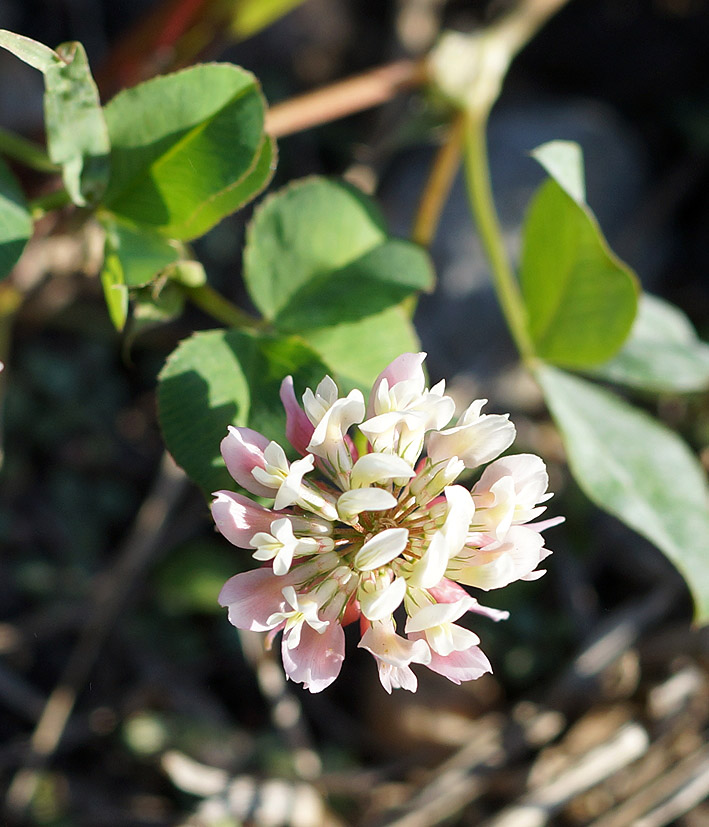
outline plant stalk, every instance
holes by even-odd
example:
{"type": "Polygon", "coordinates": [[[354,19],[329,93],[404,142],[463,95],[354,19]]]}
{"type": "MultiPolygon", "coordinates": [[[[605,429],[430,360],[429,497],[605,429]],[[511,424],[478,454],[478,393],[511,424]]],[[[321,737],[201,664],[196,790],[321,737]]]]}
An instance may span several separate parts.
{"type": "Polygon", "coordinates": [[[61,188],[38,197],[29,202],[29,209],[34,219],[37,220],[47,213],[55,209],[60,209],[73,203],[69,194],[65,189],[61,188]]]}
{"type": "Polygon", "coordinates": [[[464,150],[464,164],[466,185],[471,208],[482,244],[490,263],[493,283],[505,318],[521,357],[526,361],[531,361],[535,354],[533,344],[529,333],[527,316],[518,282],[512,268],[504,245],[502,232],[494,203],[490,181],[486,137],[487,115],[476,112],[468,112],[465,119],[464,150]]]}
{"type": "Polygon", "coordinates": [[[404,90],[422,85],[428,76],[425,61],[401,60],[368,71],[274,105],[267,111],[265,127],[266,132],[273,137],[278,138],[333,121],[341,118],[387,102],[404,90]]]}
{"type": "Polygon", "coordinates": [[[425,247],[430,246],[437,232],[441,216],[460,165],[463,141],[465,116],[461,113],[452,122],[444,143],[437,152],[420,200],[411,235],[413,241],[425,247]]]}
{"type": "Polygon", "coordinates": [[[185,292],[192,302],[204,312],[228,327],[246,330],[259,330],[265,328],[265,323],[247,313],[227,299],[207,283],[199,286],[191,287],[184,287],[185,292]]]}
{"type": "Polygon", "coordinates": [[[52,162],[49,157],[41,146],[7,130],[0,128],[0,153],[20,163],[25,166],[40,172],[55,173],[60,171],[60,167],[52,162]]]}

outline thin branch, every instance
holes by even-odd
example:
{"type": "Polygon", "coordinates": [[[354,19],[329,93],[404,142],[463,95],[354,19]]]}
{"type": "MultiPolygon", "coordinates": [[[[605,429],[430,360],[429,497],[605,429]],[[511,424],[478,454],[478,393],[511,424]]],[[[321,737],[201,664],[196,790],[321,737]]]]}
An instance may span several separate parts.
{"type": "Polygon", "coordinates": [[[265,127],[267,133],[278,138],[333,121],[382,104],[392,99],[403,91],[422,85],[427,77],[426,65],[423,61],[401,60],[340,81],[333,84],[274,105],[267,113],[265,127]]]}
{"type": "Polygon", "coordinates": [[[228,327],[234,327],[240,329],[249,329],[254,330],[261,329],[266,325],[263,321],[250,315],[234,304],[208,284],[191,287],[183,287],[184,291],[191,301],[204,312],[228,327]]]}
{"type": "Polygon", "coordinates": [[[60,166],[52,162],[42,146],[0,127],[0,153],[30,168],[41,172],[54,173],[60,171],[60,166]]]}
{"type": "Polygon", "coordinates": [[[435,237],[440,221],[441,216],[460,166],[464,132],[464,116],[458,115],[452,122],[446,139],[436,155],[420,200],[412,231],[412,240],[420,245],[428,247],[435,237]]]}

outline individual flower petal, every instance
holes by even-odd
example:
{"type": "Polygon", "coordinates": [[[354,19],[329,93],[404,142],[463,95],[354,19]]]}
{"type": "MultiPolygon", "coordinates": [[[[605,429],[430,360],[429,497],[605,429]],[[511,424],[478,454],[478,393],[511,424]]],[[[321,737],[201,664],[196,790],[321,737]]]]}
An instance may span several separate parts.
{"type": "Polygon", "coordinates": [[[351,470],[353,461],[349,445],[345,438],[347,430],[354,424],[361,422],[364,416],[365,406],[361,391],[355,389],[350,392],[346,398],[335,400],[316,424],[315,429],[308,445],[308,451],[327,461],[338,475],[347,473],[351,470]]]}
{"type": "Polygon", "coordinates": [[[484,471],[480,479],[472,489],[472,495],[479,511],[476,523],[482,531],[492,534],[499,540],[503,538],[512,524],[523,524],[539,516],[546,509],[536,505],[550,498],[551,494],[546,494],[548,483],[548,477],[544,463],[537,455],[521,454],[500,458],[490,464],[484,471]]]}
{"type": "Polygon", "coordinates": [[[439,625],[457,620],[467,612],[474,601],[470,596],[466,595],[454,603],[435,603],[424,606],[408,618],[405,629],[406,633],[424,631],[439,625]]]}
{"type": "Polygon", "coordinates": [[[300,642],[303,626],[306,625],[320,634],[325,630],[330,621],[320,619],[318,602],[307,595],[299,595],[292,586],[285,586],[282,590],[283,596],[291,608],[286,607],[274,613],[266,621],[272,628],[285,622],[284,633],[284,646],[290,649],[296,648],[300,642]]]}
{"type": "Polygon", "coordinates": [[[525,526],[511,526],[503,543],[492,543],[480,549],[464,548],[462,552],[450,561],[446,575],[461,583],[486,590],[500,588],[516,580],[528,577],[549,552],[544,547],[544,541],[539,533],[525,526]]]}
{"type": "Polygon", "coordinates": [[[377,664],[380,681],[384,689],[390,694],[393,689],[404,689],[411,692],[416,692],[418,685],[417,679],[412,669],[408,666],[397,667],[379,660],[377,664]]]}
{"type": "Polygon", "coordinates": [[[419,560],[412,565],[407,578],[411,584],[423,588],[428,588],[437,584],[445,573],[449,560],[461,550],[466,541],[474,511],[474,505],[469,492],[460,485],[446,487],[445,492],[447,510],[443,524],[432,536],[426,550],[419,560]]]}
{"type": "Polygon", "coordinates": [[[317,387],[314,394],[308,387],[305,392],[303,398],[303,404],[305,412],[312,425],[315,426],[319,423],[326,413],[338,398],[338,389],[336,384],[331,377],[326,375],[317,387]]]}
{"type": "Polygon", "coordinates": [[[295,395],[292,376],[287,376],[283,381],[280,388],[280,397],[286,413],[286,437],[292,446],[302,455],[307,454],[307,447],[314,431],[314,427],[305,412],[298,403],[295,395]]]}
{"type": "MultiPolygon", "coordinates": [[[[388,411],[377,415],[360,424],[359,429],[367,438],[371,444],[374,452],[382,454],[400,454],[399,445],[402,430],[407,433],[401,448],[407,447],[410,454],[412,442],[420,442],[422,447],[425,434],[424,422],[418,414],[396,411],[388,411]]],[[[418,458],[418,453],[413,461],[405,460],[409,464],[414,464],[418,458]]]]}
{"type": "Polygon", "coordinates": [[[397,505],[397,499],[389,492],[380,488],[358,488],[344,493],[338,498],[337,505],[338,514],[343,521],[350,522],[358,515],[364,511],[380,511],[387,510],[397,505]]]}
{"type": "Polygon", "coordinates": [[[355,556],[354,561],[355,568],[361,571],[369,571],[384,565],[399,555],[406,547],[408,540],[408,530],[404,528],[391,528],[380,532],[364,543],[355,556]]]}
{"type": "Polygon", "coordinates": [[[410,485],[410,491],[415,497],[419,505],[425,505],[442,493],[444,489],[455,481],[465,468],[464,463],[456,457],[436,463],[426,460],[424,467],[416,475],[410,485]]]}
{"type": "Polygon", "coordinates": [[[440,531],[434,534],[429,541],[421,557],[403,570],[409,585],[420,588],[428,588],[437,584],[443,576],[449,564],[448,546],[444,534],[440,531]]]}
{"type": "Polygon", "coordinates": [[[416,462],[421,452],[425,435],[428,430],[441,428],[449,421],[454,411],[453,399],[444,395],[445,383],[441,382],[430,390],[425,390],[425,378],[421,365],[425,353],[415,354],[405,354],[383,371],[376,381],[370,398],[366,421],[360,425],[360,430],[366,435],[376,452],[395,453],[411,465],[416,462]]]}
{"type": "Polygon", "coordinates": [[[345,654],[345,638],[341,624],[332,622],[320,634],[307,625],[302,628],[297,648],[290,648],[285,640],[282,643],[282,656],[284,668],[288,679],[301,684],[312,693],[318,693],[331,684],[338,677],[345,654]]]}
{"type": "Polygon", "coordinates": [[[358,646],[370,652],[376,659],[381,683],[387,692],[391,693],[392,688],[403,688],[414,692],[417,687],[417,681],[409,666],[410,663],[420,663],[425,665],[430,662],[431,653],[427,644],[424,640],[412,641],[397,635],[392,621],[374,622],[365,632],[358,646]]]}
{"type": "Polygon", "coordinates": [[[251,539],[255,533],[262,531],[268,531],[274,518],[272,511],[237,493],[222,490],[213,493],[215,498],[211,507],[213,517],[217,528],[231,543],[242,548],[249,548],[251,539]]]}
{"type": "MultiPolygon", "coordinates": [[[[291,468],[283,449],[279,444],[271,440],[263,450],[263,464],[256,466],[252,469],[252,475],[257,482],[269,490],[269,495],[273,497],[288,478],[291,468]]],[[[297,468],[303,469],[299,475],[298,484],[307,470],[312,470],[314,463],[312,456],[305,458],[305,465],[302,460],[297,460],[300,464],[297,468]]]]}
{"type": "Polygon", "coordinates": [[[455,427],[431,434],[428,446],[428,454],[433,463],[456,456],[464,462],[466,467],[473,468],[488,462],[496,457],[513,443],[516,431],[514,426],[508,419],[508,415],[487,415],[479,413],[487,400],[476,400],[462,415],[455,427]]]}
{"type": "Polygon", "coordinates": [[[516,500],[514,482],[512,476],[503,476],[492,483],[490,489],[484,492],[482,498],[474,498],[477,508],[474,528],[478,531],[492,536],[499,541],[503,540],[514,520],[516,500]]]}
{"type": "Polygon", "coordinates": [[[426,352],[404,353],[392,361],[379,375],[373,384],[366,416],[369,420],[375,413],[374,407],[380,385],[386,379],[387,390],[398,383],[413,380],[420,388],[419,393],[423,391],[425,384],[425,377],[422,367],[423,362],[426,356],[426,352]]]}
{"type": "Polygon", "coordinates": [[[295,460],[290,466],[288,473],[278,490],[274,503],[274,509],[279,510],[288,506],[298,503],[304,499],[303,484],[303,476],[314,469],[314,459],[312,455],[307,455],[299,460],[295,460]]]}
{"type": "Polygon", "coordinates": [[[510,613],[505,610],[500,610],[481,605],[475,598],[470,597],[464,589],[458,583],[443,577],[435,587],[431,587],[427,590],[432,598],[439,603],[455,603],[463,598],[467,598],[473,602],[469,607],[467,611],[482,615],[496,622],[508,619],[510,613]]]}
{"type": "Polygon", "coordinates": [[[390,617],[403,601],[407,586],[406,581],[403,577],[397,577],[392,580],[386,576],[370,581],[363,581],[360,585],[357,595],[362,614],[370,621],[377,621],[390,617]]]}
{"type": "Polygon", "coordinates": [[[228,426],[228,434],[221,442],[220,447],[221,453],[230,474],[236,482],[251,493],[259,496],[270,497],[274,495],[272,487],[261,483],[253,477],[253,469],[265,469],[266,461],[263,454],[269,444],[269,440],[257,431],[247,428],[228,426]]]}
{"type": "Polygon", "coordinates": [[[432,651],[444,656],[450,655],[453,651],[462,651],[480,643],[479,637],[473,632],[454,623],[445,623],[427,628],[424,633],[427,641],[432,651]]]}
{"type": "Polygon", "coordinates": [[[409,479],[415,476],[413,468],[406,462],[398,456],[389,454],[369,453],[360,457],[354,464],[350,477],[350,484],[352,488],[364,488],[376,483],[385,483],[397,479],[409,479]]]}
{"type": "MultiPolygon", "coordinates": [[[[288,572],[294,556],[300,556],[317,552],[320,547],[319,541],[313,538],[295,538],[291,521],[287,518],[281,518],[273,521],[270,525],[270,532],[259,532],[252,537],[251,544],[257,549],[253,554],[254,559],[262,561],[273,560],[273,573],[280,577],[288,572]]],[[[330,540],[328,547],[333,544],[330,540]]]]}
{"type": "MultiPolygon", "coordinates": [[[[431,660],[426,666],[431,670],[445,677],[455,684],[459,684],[463,681],[476,680],[484,674],[492,672],[492,667],[488,659],[477,645],[473,645],[468,648],[458,651],[453,651],[447,655],[443,656],[431,650],[431,660]]],[[[421,631],[408,636],[413,640],[423,639],[424,635],[421,631]]]]}
{"type": "Polygon", "coordinates": [[[267,631],[278,627],[281,621],[272,622],[273,615],[287,607],[282,591],[285,580],[276,576],[270,568],[261,568],[235,575],[226,582],[218,597],[219,604],[228,608],[228,620],[237,628],[254,631],[267,631]]]}
{"type": "Polygon", "coordinates": [[[526,527],[535,531],[540,532],[547,530],[547,529],[561,524],[565,522],[565,516],[556,516],[558,517],[551,518],[528,525],[526,527]]]}
{"type": "Polygon", "coordinates": [[[479,638],[475,633],[452,622],[467,612],[476,601],[466,595],[454,603],[430,604],[420,609],[411,615],[406,624],[405,630],[407,634],[423,632],[427,642],[433,651],[444,657],[455,651],[461,651],[479,643],[479,638]]]}

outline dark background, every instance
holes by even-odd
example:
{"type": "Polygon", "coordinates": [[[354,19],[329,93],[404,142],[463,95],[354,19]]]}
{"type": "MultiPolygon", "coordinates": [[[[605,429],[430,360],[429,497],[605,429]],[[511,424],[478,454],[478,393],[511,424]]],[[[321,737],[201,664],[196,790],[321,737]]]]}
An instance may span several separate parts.
{"type": "MultiPolygon", "coordinates": [[[[408,807],[450,753],[474,741],[484,723],[511,737],[498,764],[470,770],[484,779],[482,793],[451,805],[448,824],[480,824],[554,768],[608,739],[628,719],[640,720],[650,733],[659,774],[702,746],[708,721],[707,636],[690,628],[691,608],[685,587],[660,552],[591,506],[567,475],[559,442],[535,390],[519,371],[492,296],[459,181],[454,188],[432,251],[441,282],[435,294],[421,301],[416,320],[433,380],[447,375],[461,399],[487,395],[495,409],[510,410],[519,430],[517,449],[542,453],[553,477],[549,515],[566,514],[567,525],[549,532],[549,574],[539,582],[515,584],[486,601],[513,614],[506,624],[476,626],[496,674],[458,688],[433,673],[421,674],[419,694],[382,692],[371,658],[350,645],[342,676],[318,696],[269,684],[267,664],[252,641],[239,638],[215,602],[223,580],[249,565],[249,558],[215,535],[206,504],[196,489],[159,474],[162,449],[154,407],[155,376],[178,340],[211,322],[195,310],[125,346],[109,325],[96,276],[99,257],[75,238],[71,214],[61,216],[13,277],[24,298],[11,323],[2,316],[0,340],[7,340],[2,390],[4,460],[0,488],[0,783],[4,790],[27,761],[27,743],[49,694],[66,678],[65,665],[96,618],[105,633],[94,664],[79,652],[86,675],[64,737],[45,769],[26,821],[46,825],[217,824],[217,820],[187,821],[209,794],[194,791],[166,757],[176,753],[250,783],[255,796],[279,797],[262,783],[275,778],[312,781],[320,810],[307,822],[308,808],[286,785],[283,823],[386,824],[408,807]],[[520,720],[545,708],[561,716],[557,746],[513,748],[520,720]],[[573,660],[596,634],[631,629],[618,647],[582,681],[573,660]],[[691,675],[683,702],[669,718],[653,717],[652,691],[676,675],[691,675]],[[101,588],[125,595],[118,619],[103,622],[94,601],[101,588]],[[141,522],[140,508],[147,500],[165,509],[163,529],[141,522]],[[142,540],[148,548],[133,572],[124,566],[142,540]]],[[[677,303],[708,338],[709,294],[706,272],[709,201],[709,4],[700,0],[572,0],[515,61],[489,127],[492,174],[503,225],[513,250],[526,202],[540,174],[525,153],[551,138],[576,138],[586,152],[589,199],[614,250],[635,267],[645,287],[677,303]]],[[[124,84],[194,59],[231,59],[256,73],[271,103],[388,61],[427,50],[439,27],[470,28],[505,10],[506,3],[311,0],[253,38],[234,44],[217,25],[188,59],[170,44],[157,48],[163,29],[149,17],[160,4],[143,0],[0,0],[0,25],[52,45],[74,38],[84,42],[105,100],[124,84]]],[[[381,108],[280,140],[280,163],[272,188],[306,174],[350,175],[374,188],[396,233],[406,236],[445,118],[436,101],[413,92],[381,108]]],[[[41,141],[41,77],[4,52],[0,56],[0,125],[41,141]]],[[[233,299],[246,302],[238,276],[246,211],[224,221],[196,246],[211,281],[233,299]]],[[[611,811],[653,777],[644,763],[574,799],[554,816],[553,825],[583,825],[611,811]]],[[[708,464],[709,402],[705,395],[680,398],[634,398],[686,437],[708,464]]],[[[709,821],[706,804],[665,823],[696,827],[709,821]]],[[[46,179],[17,169],[30,196],[41,193],[46,179]]],[[[246,821],[266,824],[255,803],[246,821]]],[[[193,784],[207,783],[193,767],[193,784]]],[[[439,823],[424,813],[420,825],[439,823]]]]}

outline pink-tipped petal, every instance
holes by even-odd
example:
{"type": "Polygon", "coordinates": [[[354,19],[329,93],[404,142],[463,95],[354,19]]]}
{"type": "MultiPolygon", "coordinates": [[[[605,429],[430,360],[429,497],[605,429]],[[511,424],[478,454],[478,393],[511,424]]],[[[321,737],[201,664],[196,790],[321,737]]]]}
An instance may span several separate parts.
{"type": "Polygon", "coordinates": [[[280,398],[286,413],[286,437],[292,446],[302,455],[308,454],[307,447],[313,435],[314,427],[299,404],[295,395],[292,376],[287,376],[283,381],[280,388],[280,398]]]}
{"type": "Polygon", "coordinates": [[[213,517],[217,528],[223,536],[233,544],[242,548],[251,548],[251,538],[258,532],[269,532],[271,523],[278,516],[270,510],[237,493],[223,490],[214,493],[215,498],[211,507],[213,517]]]}
{"type": "Polygon", "coordinates": [[[559,516],[534,523],[527,524],[526,527],[534,530],[538,532],[541,532],[561,524],[565,522],[565,516],[559,516]]]}
{"type": "MultiPolygon", "coordinates": [[[[445,677],[456,685],[464,681],[475,680],[484,674],[492,672],[492,667],[488,659],[479,647],[475,645],[461,651],[454,651],[444,657],[432,650],[430,663],[424,664],[433,671],[445,677]]],[[[408,635],[411,640],[423,638],[423,632],[408,635]]]]}
{"type": "Polygon", "coordinates": [[[221,441],[220,450],[228,471],[235,481],[248,491],[258,496],[271,497],[275,495],[274,489],[261,484],[255,480],[252,471],[255,467],[265,469],[264,451],[269,444],[269,440],[258,432],[248,428],[229,426],[227,436],[221,441]]]}
{"type": "Polygon", "coordinates": [[[284,641],[282,648],[282,656],[285,672],[290,680],[301,684],[312,693],[320,692],[332,683],[338,676],[345,654],[345,639],[343,630],[340,624],[332,620],[321,634],[304,623],[297,648],[289,649],[284,641]]]}
{"type": "Polygon", "coordinates": [[[457,583],[447,578],[442,578],[437,585],[428,589],[428,591],[437,603],[455,603],[462,599],[469,596],[465,589],[457,583]]]}
{"type": "Polygon", "coordinates": [[[509,619],[509,612],[505,610],[500,610],[481,605],[475,598],[471,598],[462,586],[446,578],[442,578],[442,580],[434,587],[427,589],[431,596],[439,603],[455,603],[464,598],[469,598],[474,602],[470,604],[467,611],[487,617],[496,622],[509,619]]]}
{"type": "Polygon", "coordinates": [[[406,381],[421,376],[421,389],[423,390],[425,379],[423,374],[422,365],[426,355],[425,351],[418,353],[404,353],[392,361],[379,375],[373,385],[370,395],[366,418],[371,418],[374,414],[374,401],[377,395],[377,390],[382,381],[386,378],[389,388],[402,381],[406,381]]]}
{"type": "Polygon", "coordinates": [[[269,566],[235,575],[228,580],[220,592],[218,600],[219,604],[228,608],[228,620],[237,628],[254,631],[268,631],[274,628],[274,624],[266,622],[271,615],[284,610],[285,602],[282,592],[283,587],[289,584],[288,575],[277,577],[269,566]]]}

